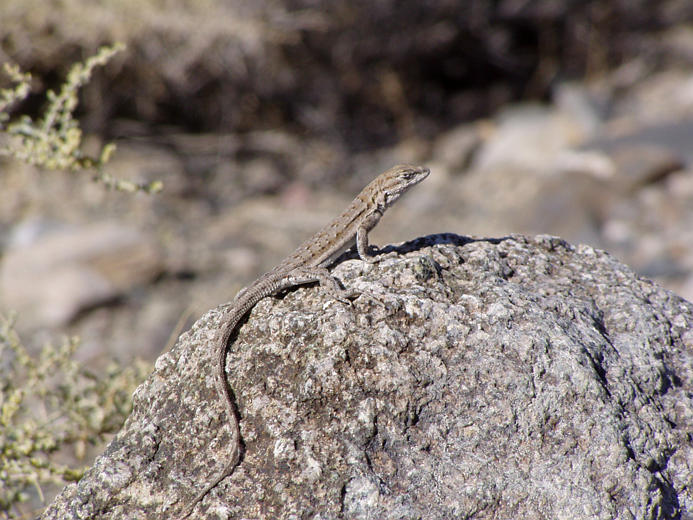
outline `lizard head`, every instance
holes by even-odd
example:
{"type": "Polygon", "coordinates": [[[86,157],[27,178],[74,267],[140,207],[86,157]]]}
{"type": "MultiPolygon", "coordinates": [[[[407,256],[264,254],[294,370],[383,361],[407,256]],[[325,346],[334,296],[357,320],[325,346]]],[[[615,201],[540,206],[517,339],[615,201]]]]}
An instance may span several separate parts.
{"type": "Polygon", "coordinates": [[[428,168],[422,166],[404,165],[396,165],[385,172],[378,177],[373,182],[378,184],[376,192],[377,196],[376,204],[382,213],[398,200],[400,196],[413,186],[421,182],[429,175],[430,171],[428,168]]]}

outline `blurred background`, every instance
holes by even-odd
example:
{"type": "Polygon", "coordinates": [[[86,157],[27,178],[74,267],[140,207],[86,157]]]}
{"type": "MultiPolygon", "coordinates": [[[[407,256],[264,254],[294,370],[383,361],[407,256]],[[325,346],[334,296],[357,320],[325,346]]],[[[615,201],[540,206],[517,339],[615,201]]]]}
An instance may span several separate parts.
{"type": "Polygon", "coordinates": [[[342,1],[280,0],[64,0],[11,0],[0,2],[0,63],[12,62],[33,75],[31,95],[12,112],[40,115],[47,89],[59,89],[71,65],[93,55],[99,46],[123,41],[128,47],[97,70],[81,92],[77,114],[89,148],[112,140],[118,147],[106,170],[116,177],[138,181],[162,180],[165,190],[155,195],[111,191],[76,173],[43,170],[4,157],[0,163],[0,308],[18,311],[17,328],[32,345],[61,334],[80,335],[79,360],[97,367],[111,359],[127,364],[135,357],[152,360],[207,309],[231,300],[237,291],[291,252],[298,244],[339,212],[367,182],[395,162],[423,163],[432,169],[431,177],[389,212],[373,234],[373,243],[382,245],[440,232],[495,238],[513,233],[550,234],[606,250],[644,276],[693,301],[693,3],[685,0],[467,0],[342,1]]]}
{"type": "Polygon", "coordinates": [[[497,238],[513,233],[557,235],[574,244],[585,243],[606,250],[642,275],[693,301],[693,3],[685,0],[472,0],[336,1],[286,0],[63,0],[11,0],[0,2],[0,63],[13,62],[32,75],[31,94],[9,114],[41,117],[48,89],[59,89],[72,65],[94,55],[100,46],[122,41],[128,46],[95,72],[80,93],[77,114],[89,150],[114,141],[118,148],[106,168],[109,175],[138,182],[163,181],[164,191],[154,195],[111,191],[79,172],[46,171],[9,158],[0,158],[0,309],[17,311],[16,327],[30,350],[61,335],[79,335],[78,361],[99,371],[111,361],[131,365],[136,357],[152,361],[206,310],[232,299],[239,289],[270,268],[345,207],[365,184],[395,162],[421,163],[432,169],[430,178],[390,210],[371,237],[380,246],[438,232],[497,238]]]}

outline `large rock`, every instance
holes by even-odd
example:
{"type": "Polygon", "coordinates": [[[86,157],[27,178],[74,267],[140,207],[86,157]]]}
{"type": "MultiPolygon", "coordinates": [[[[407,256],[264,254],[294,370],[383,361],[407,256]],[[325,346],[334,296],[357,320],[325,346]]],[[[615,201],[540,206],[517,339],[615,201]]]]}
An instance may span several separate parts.
{"type": "MultiPolygon", "coordinates": [[[[240,410],[244,452],[240,466],[198,504],[191,518],[331,519],[500,518],[642,519],[685,518],[693,511],[693,399],[693,305],[637,275],[605,253],[549,237],[472,240],[453,235],[436,235],[398,247],[398,255],[373,266],[346,260],[333,270],[346,286],[363,290],[383,303],[362,296],[350,306],[331,300],[314,286],[291,291],[282,299],[267,299],[258,304],[230,347],[226,370],[240,410]]],[[[67,486],[41,518],[173,518],[226,462],[231,452],[227,419],[214,387],[214,339],[225,314],[221,307],[205,314],[157,363],[155,373],[136,391],[134,411],[125,426],[79,483],[67,486]]]]}

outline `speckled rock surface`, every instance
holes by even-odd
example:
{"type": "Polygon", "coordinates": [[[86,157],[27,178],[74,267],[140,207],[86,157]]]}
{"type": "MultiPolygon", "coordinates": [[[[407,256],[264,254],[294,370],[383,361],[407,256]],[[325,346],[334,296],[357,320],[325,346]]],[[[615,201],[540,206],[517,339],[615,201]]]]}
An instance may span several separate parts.
{"type": "MultiPolygon", "coordinates": [[[[254,309],[229,350],[227,371],[240,411],[244,450],[241,465],[195,508],[194,518],[327,519],[571,518],[610,519],[688,518],[693,510],[693,305],[644,279],[603,252],[550,237],[473,240],[453,235],[434,235],[400,246],[396,255],[374,266],[348,259],[333,270],[346,286],[366,291],[385,305],[361,296],[351,307],[328,299],[315,287],[300,288],[279,299],[265,299],[254,309]]],[[[156,371],[135,393],[135,409],[123,429],[80,482],[66,487],[41,518],[173,518],[224,464],[230,452],[225,414],[214,388],[213,340],[224,311],[221,307],[205,314],[156,365],[156,371]]]]}

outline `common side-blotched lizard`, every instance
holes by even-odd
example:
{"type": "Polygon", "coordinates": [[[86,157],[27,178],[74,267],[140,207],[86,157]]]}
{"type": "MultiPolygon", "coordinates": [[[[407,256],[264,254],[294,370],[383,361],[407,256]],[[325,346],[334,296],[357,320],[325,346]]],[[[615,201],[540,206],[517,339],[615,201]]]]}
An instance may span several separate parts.
{"type": "Polygon", "coordinates": [[[273,269],[260,277],[252,284],[238,293],[221,326],[216,345],[217,352],[216,381],[218,391],[224,401],[232,432],[233,455],[224,469],[197,495],[179,518],[186,518],[198,502],[222,480],[232,473],[240,459],[240,433],[236,409],[225,376],[226,352],[228,341],[241,320],[261,299],[298,285],[317,282],[332,296],[341,301],[346,301],[355,293],[343,289],[337,279],[330,275],[327,266],[355,242],[359,257],[366,262],[374,262],[378,258],[369,252],[368,232],[373,229],[388,208],[397,201],[403,193],[429,176],[429,168],[407,165],[397,165],[384,172],[365,187],[343,213],[302,244],[289,256],[273,269]]]}

